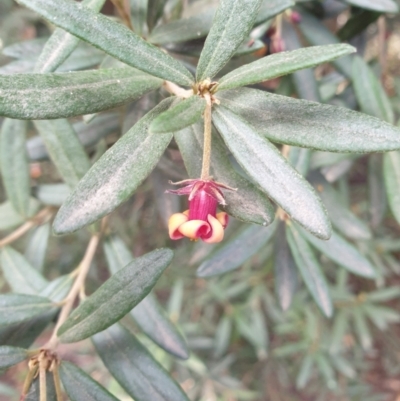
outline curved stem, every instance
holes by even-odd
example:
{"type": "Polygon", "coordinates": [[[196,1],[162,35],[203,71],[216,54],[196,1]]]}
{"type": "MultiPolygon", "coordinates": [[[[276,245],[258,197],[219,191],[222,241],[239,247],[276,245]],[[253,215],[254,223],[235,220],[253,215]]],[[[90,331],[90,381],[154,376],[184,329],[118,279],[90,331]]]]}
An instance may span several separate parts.
{"type": "Polygon", "coordinates": [[[184,99],[188,98],[193,95],[193,90],[186,90],[175,84],[169,81],[164,81],[163,86],[165,90],[166,90],[170,93],[178,97],[184,98],[184,99]]]}
{"type": "Polygon", "coordinates": [[[212,122],[211,118],[212,114],[212,103],[210,93],[205,93],[204,97],[206,101],[206,106],[204,114],[204,137],[203,156],[201,176],[201,180],[205,180],[205,181],[210,179],[210,169],[211,155],[212,133],[212,122]]]}

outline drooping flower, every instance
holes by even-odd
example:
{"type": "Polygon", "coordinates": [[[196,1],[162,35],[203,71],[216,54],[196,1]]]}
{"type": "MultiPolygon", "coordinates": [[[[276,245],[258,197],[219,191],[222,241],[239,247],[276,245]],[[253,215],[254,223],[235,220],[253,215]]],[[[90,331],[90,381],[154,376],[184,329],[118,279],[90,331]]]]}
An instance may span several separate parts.
{"type": "Polygon", "coordinates": [[[177,240],[186,237],[192,240],[200,239],[207,243],[216,243],[222,241],[224,234],[224,230],[228,223],[228,215],[224,212],[217,213],[217,208],[218,204],[225,205],[225,200],[221,188],[233,190],[234,189],[216,182],[212,180],[190,179],[175,184],[185,184],[181,189],[166,191],[179,195],[188,195],[189,209],[182,213],[177,213],[172,215],[168,221],[170,239],[177,240]]]}

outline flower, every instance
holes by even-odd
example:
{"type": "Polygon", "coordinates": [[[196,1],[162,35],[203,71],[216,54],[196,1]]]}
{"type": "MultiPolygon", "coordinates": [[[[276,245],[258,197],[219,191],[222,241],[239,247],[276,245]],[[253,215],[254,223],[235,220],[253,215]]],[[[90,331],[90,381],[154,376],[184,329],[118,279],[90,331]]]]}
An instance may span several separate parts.
{"type": "Polygon", "coordinates": [[[216,213],[218,204],[226,205],[225,200],[221,188],[233,190],[234,189],[212,180],[191,179],[176,183],[176,185],[185,184],[185,186],[177,190],[172,190],[166,191],[179,195],[188,195],[189,205],[189,209],[182,213],[176,213],[171,216],[168,223],[170,239],[177,240],[187,236],[192,240],[196,240],[200,239],[207,243],[217,243],[223,240],[224,234],[224,230],[228,223],[228,215],[224,212],[216,213]]]}

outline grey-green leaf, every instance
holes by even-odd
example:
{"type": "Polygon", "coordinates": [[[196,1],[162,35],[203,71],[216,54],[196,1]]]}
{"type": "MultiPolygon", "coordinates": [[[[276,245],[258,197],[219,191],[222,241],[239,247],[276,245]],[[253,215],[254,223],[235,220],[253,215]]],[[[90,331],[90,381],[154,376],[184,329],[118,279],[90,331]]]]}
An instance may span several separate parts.
{"type": "Polygon", "coordinates": [[[40,120],[34,121],[34,124],[44,142],[52,160],[62,177],[69,187],[74,188],[90,167],[89,159],[72,126],[66,119],[60,119],[58,120],[40,120]]]}
{"type": "MultiPolygon", "coordinates": [[[[275,213],[273,206],[265,195],[257,188],[233,169],[229,157],[227,150],[218,135],[214,133],[212,140],[211,163],[211,174],[217,182],[221,182],[233,188],[237,188],[237,191],[225,191],[224,195],[227,205],[225,209],[229,214],[242,221],[264,225],[268,225],[273,221],[275,213]]],[[[203,125],[199,123],[173,134],[178,145],[186,167],[190,177],[195,178],[199,177],[201,172],[203,145],[203,125]]]]}
{"type": "Polygon", "coordinates": [[[0,76],[0,115],[22,119],[52,119],[75,116],[93,113],[116,107],[139,98],[144,94],[161,86],[162,80],[131,68],[125,68],[93,70],[76,72],[39,74],[17,74],[0,76]]]}
{"type": "MultiPolygon", "coordinates": [[[[20,214],[16,212],[12,205],[8,200],[0,205],[0,230],[7,230],[15,227],[23,223],[25,220],[20,214]]],[[[38,211],[40,204],[35,198],[31,197],[29,201],[29,208],[27,217],[31,217],[38,211]]]]}
{"type": "Polygon", "coordinates": [[[49,299],[39,296],[22,294],[4,294],[0,296],[0,326],[5,326],[26,321],[34,317],[49,311],[54,307],[49,299]]]}
{"type": "Polygon", "coordinates": [[[96,13],[79,3],[69,0],[17,0],[21,4],[27,6],[57,26],[101,49],[112,56],[131,66],[163,79],[168,80],[180,85],[191,86],[193,82],[193,77],[181,63],[159,49],[147,42],[124,26],[101,14],[96,13]]]}
{"type": "Polygon", "coordinates": [[[218,90],[222,90],[231,89],[264,81],[288,74],[301,69],[310,68],[320,64],[328,62],[345,55],[355,52],[355,48],[346,44],[334,44],[332,45],[307,47],[287,52],[276,53],[259,59],[249,64],[247,64],[234,70],[220,79],[218,85],[218,90]]]}
{"type": "Polygon", "coordinates": [[[99,355],[108,369],[127,393],[137,401],[188,401],[187,397],[184,393],[179,385],[172,379],[164,369],[151,355],[147,350],[133,335],[120,325],[114,325],[105,331],[97,334],[92,338],[99,355]]]}
{"type": "Polygon", "coordinates": [[[391,0],[344,0],[351,5],[362,8],[381,12],[386,13],[397,13],[399,10],[399,8],[395,1],[391,0]]]}
{"type": "Polygon", "coordinates": [[[10,367],[21,362],[26,359],[27,359],[28,356],[28,352],[24,349],[16,347],[8,346],[0,346],[0,370],[9,368],[10,367]]]}
{"type": "Polygon", "coordinates": [[[312,250],[299,231],[292,223],[286,232],[289,245],[296,264],[305,283],[310,292],[317,304],[326,316],[332,316],[333,310],[333,306],[328,285],[319,265],[312,250]]]}
{"type": "Polygon", "coordinates": [[[400,129],[377,118],[353,111],[345,108],[277,95],[263,91],[247,88],[240,88],[217,93],[217,98],[221,101],[221,105],[230,109],[243,118],[251,122],[256,131],[275,142],[333,152],[347,152],[358,153],[396,150],[400,148],[400,129]]]}
{"type": "Polygon", "coordinates": [[[294,1],[290,0],[263,0],[258,13],[256,20],[256,24],[266,21],[281,13],[288,8],[294,6],[294,1]]]}
{"type": "Polygon", "coordinates": [[[0,136],[0,168],[7,197],[17,212],[26,218],[29,210],[30,190],[30,180],[28,160],[25,146],[27,131],[27,125],[26,121],[5,119],[1,127],[0,136]]]}
{"type": "Polygon", "coordinates": [[[50,231],[50,223],[46,223],[34,229],[28,240],[24,255],[26,259],[35,269],[39,271],[43,271],[44,263],[45,258],[49,239],[50,231]]]}
{"type": "Polygon", "coordinates": [[[315,235],[323,239],[329,238],[331,227],[324,208],[320,200],[306,180],[291,167],[281,155],[274,145],[257,133],[250,124],[228,109],[218,105],[213,112],[213,122],[236,159],[247,173],[271,199],[275,201],[289,216],[315,235]]]}
{"type": "Polygon", "coordinates": [[[95,163],[63,205],[56,216],[53,227],[56,234],[62,234],[74,231],[97,220],[112,211],[128,198],[151,172],[159,160],[171,140],[172,134],[158,135],[152,135],[148,133],[148,128],[152,120],[162,112],[166,110],[171,103],[172,98],[167,98],[147,114],[137,123],[110,149],[95,163]]]}
{"type": "Polygon", "coordinates": [[[61,381],[66,392],[71,401],[119,401],[112,394],[83,371],[71,363],[64,361],[63,360],[59,367],[61,381]]]}
{"type": "Polygon", "coordinates": [[[173,255],[172,251],[168,249],[159,249],[134,260],[107,280],[100,288],[89,297],[77,308],[73,311],[67,320],[60,328],[57,333],[61,341],[65,343],[80,341],[93,335],[107,328],[119,320],[141,301],[150,291],[155,284],[162,273],[171,262],[173,255]]]}
{"type": "Polygon", "coordinates": [[[150,133],[158,134],[161,133],[175,132],[183,129],[197,122],[201,117],[206,107],[206,100],[199,96],[194,95],[180,102],[155,118],[150,125],[149,129],[150,133]]]}
{"type": "Polygon", "coordinates": [[[243,263],[254,255],[265,246],[275,233],[276,225],[274,223],[268,227],[264,227],[252,226],[248,227],[231,240],[224,245],[202,263],[197,270],[197,276],[202,277],[210,277],[222,274],[240,267],[243,263]]]}
{"type": "Polygon", "coordinates": [[[400,150],[395,152],[390,152],[386,153],[383,157],[383,164],[384,178],[387,196],[389,205],[392,212],[397,222],[400,222],[400,150]]]}
{"type": "Polygon", "coordinates": [[[0,261],[4,277],[14,292],[29,294],[38,294],[49,282],[32,266],[29,263],[21,254],[12,248],[7,246],[2,249],[0,255],[0,261]]]}
{"type": "Polygon", "coordinates": [[[212,26],[206,40],[198,63],[196,76],[198,83],[208,78],[212,79],[225,65],[231,58],[242,43],[247,37],[254,23],[261,4],[262,0],[221,0],[215,16],[213,22],[212,26]]]}

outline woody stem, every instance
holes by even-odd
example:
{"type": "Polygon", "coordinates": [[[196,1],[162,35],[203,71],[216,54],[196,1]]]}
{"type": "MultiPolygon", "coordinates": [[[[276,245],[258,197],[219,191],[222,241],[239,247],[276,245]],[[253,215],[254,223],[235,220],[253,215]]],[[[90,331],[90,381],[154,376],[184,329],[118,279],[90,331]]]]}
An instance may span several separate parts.
{"type": "Polygon", "coordinates": [[[212,120],[211,122],[212,104],[211,97],[209,93],[205,93],[204,97],[206,101],[206,106],[204,114],[204,137],[203,156],[201,176],[201,180],[208,180],[210,177],[210,170],[211,152],[212,130],[212,120]]]}

